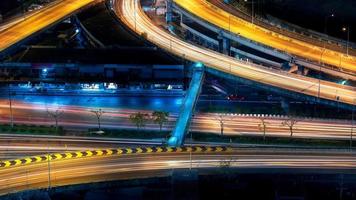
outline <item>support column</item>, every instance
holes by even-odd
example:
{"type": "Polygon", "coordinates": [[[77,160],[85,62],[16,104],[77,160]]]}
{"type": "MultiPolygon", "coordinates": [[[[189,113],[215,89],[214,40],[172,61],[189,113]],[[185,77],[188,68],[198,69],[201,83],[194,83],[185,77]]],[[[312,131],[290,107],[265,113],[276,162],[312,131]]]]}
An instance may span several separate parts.
{"type": "Polygon", "coordinates": [[[166,22],[168,23],[172,22],[172,17],[173,7],[172,3],[173,5],[173,0],[166,0],[166,22]]]}
{"type": "Polygon", "coordinates": [[[230,39],[227,38],[222,35],[222,33],[220,33],[218,37],[219,45],[219,49],[220,53],[222,53],[226,55],[230,55],[231,42],[230,39]]]}

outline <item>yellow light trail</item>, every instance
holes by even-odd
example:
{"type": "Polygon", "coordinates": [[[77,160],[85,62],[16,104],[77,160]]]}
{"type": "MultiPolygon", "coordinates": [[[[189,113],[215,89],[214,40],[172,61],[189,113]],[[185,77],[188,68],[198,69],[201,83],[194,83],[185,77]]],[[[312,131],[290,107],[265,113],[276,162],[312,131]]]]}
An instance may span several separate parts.
{"type": "Polygon", "coordinates": [[[21,41],[33,34],[61,20],[62,20],[70,14],[75,12],[83,7],[85,7],[96,0],[63,0],[56,4],[46,7],[42,11],[30,16],[24,20],[17,23],[4,30],[0,31],[0,52],[21,41]]]}
{"type": "Polygon", "coordinates": [[[204,20],[208,21],[210,23],[233,33],[241,35],[241,36],[257,42],[294,55],[311,60],[324,63],[344,69],[356,73],[356,57],[350,55],[347,56],[343,53],[317,46],[292,38],[276,33],[232,15],[226,11],[204,0],[174,0],[174,2],[182,8],[204,20]]]}
{"type": "Polygon", "coordinates": [[[116,11],[117,16],[121,18],[124,23],[134,31],[145,36],[145,38],[160,47],[176,55],[192,61],[203,62],[208,66],[218,70],[224,72],[261,83],[316,97],[320,96],[322,98],[341,102],[349,104],[355,104],[356,93],[354,88],[349,86],[345,86],[325,81],[320,81],[320,91],[319,88],[319,80],[298,75],[279,71],[279,70],[268,69],[264,67],[250,63],[243,62],[226,55],[221,54],[211,50],[193,45],[178,38],[170,34],[163,29],[155,25],[149,17],[144,13],[139,4],[133,0],[126,0],[114,2],[114,6],[116,11]]]}

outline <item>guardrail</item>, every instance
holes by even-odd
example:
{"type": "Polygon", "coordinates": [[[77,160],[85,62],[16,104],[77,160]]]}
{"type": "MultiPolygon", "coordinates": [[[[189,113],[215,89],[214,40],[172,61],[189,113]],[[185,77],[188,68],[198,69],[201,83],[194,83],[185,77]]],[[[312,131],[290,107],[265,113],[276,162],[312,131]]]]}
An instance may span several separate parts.
{"type": "MultiPolygon", "coordinates": [[[[272,29],[272,31],[280,32],[287,35],[303,41],[315,42],[319,43],[322,47],[325,43],[325,40],[329,48],[337,48],[334,50],[340,50],[339,48],[343,46],[345,49],[348,43],[344,40],[337,38],[305,28],[299,26],[274,17],[270,15],[267,15],[267,19],[259,16],[254,16],[254,23],[258,25],[268,29],[272,29]]],[[[245,12],[235,6],[239,6],[243,7],[241,4],[237,3],[237,5],[231,5],[236,12],[240,17],[247,21],[251,21],[251,13],[245,12]]],[[[349,42],[349,46],[350,50],[355,50],[356,44],[352,42],[349,42]]]]}
{"type": "Polygon", "coordinates": [[[58,160],[70,159],[81,158],[85,158],[97,156],[97,157],[101,156],[122,155],[139,154],[162,153],[201,153],[226,152],[231,151],[231,148],[222,146],[210,147],[212,146],[190,146],[192,147],[186,146],[188,147],[148,147],[126,148],[111,149],[99,150],[92,150],[75,152],[65,153],[46,154],[46,155],[35,156],[0,162],[0,169],[25,165],[36,163],[46,162],[58,160]]]}

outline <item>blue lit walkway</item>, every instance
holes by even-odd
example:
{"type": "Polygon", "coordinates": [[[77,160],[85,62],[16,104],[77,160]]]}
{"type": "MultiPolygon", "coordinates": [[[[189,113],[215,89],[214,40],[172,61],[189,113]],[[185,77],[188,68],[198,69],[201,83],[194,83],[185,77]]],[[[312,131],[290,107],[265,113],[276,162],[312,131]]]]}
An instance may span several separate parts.
{"type": "Polygon", "coordinates": [[[194,68],[192,77],[189,88],[184,99],[183,104],[180,111],[179,116],[177,120],[176,125],[173,131],[171,136],[168,141],[168,145],[171,146],[177,147],[182,145],[184,141],[184,138],[189,129],[190,121],[197,101],[200,93],[203,82],[204,76],[204,67],[201,63],[197,63],[194,68]]]}

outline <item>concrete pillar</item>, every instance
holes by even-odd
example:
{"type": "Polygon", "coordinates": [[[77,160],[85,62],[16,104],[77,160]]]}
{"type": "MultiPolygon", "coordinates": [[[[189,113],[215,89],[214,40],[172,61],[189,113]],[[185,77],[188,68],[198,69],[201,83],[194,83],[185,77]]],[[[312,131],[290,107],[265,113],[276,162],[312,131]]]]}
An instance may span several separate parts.
{"type": "Polygon", "coordinates": [[[231,42],[230,39],[226,38],[227,37],[222,36],[221,32],[218,37],[219,45],[219,52],[224,54],[226,55],[230,55],[231,42]]]}
{"type": "Polygon", "coordinates": [[[173,4],[172,0],[166,0],[166,22],[168,23],[172,22],[172,14],[173,10],[172,5],[173,4]]]}

